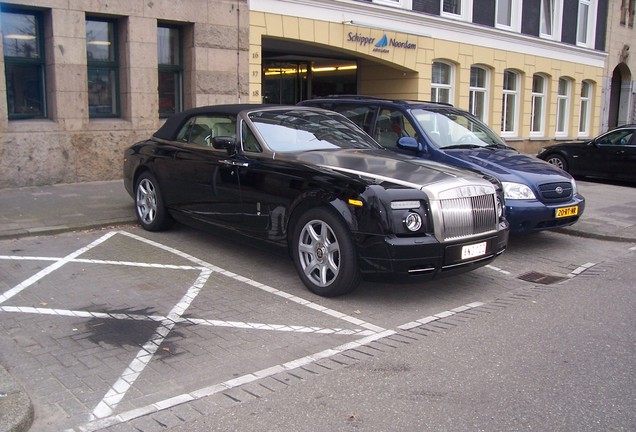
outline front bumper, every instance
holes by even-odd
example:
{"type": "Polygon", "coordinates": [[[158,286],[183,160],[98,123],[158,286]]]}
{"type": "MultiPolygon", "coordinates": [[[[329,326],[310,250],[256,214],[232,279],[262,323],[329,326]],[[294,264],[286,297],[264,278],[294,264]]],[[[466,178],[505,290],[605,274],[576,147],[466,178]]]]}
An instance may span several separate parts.
{"type": "Polygon", "coordinates": [[[505,209],[507,219],[510,224],[510,231],[519,233],[539,231],[572,225],[579,220],[585,209],[585,200],[583,196],[576,194],[571,201],[555,204],[545,204],[537,200],[515,200],[507,201],[505,209]],[[573,206],[578,206],[578,215],[561,218],[555,218],[556,209],[573,206]]]}
{"type": "Polygon", "coordinates": [[[393,236],[384,238],[379,242],[377,238],[367,242],[365,246],[359,247],[360,267],[362,274],[368,277],[378,276],[391,274],[399,277],[431,279],[441,275],[463,273],[488,264],[505,251],[508,241],[508,226],[506,222],[501,222],[498,231],[466,240],[445,243],[441,243],[433,236],[409,238],[402,238],[393,236]],[[471,258],[461,259],[462,247],[482,243],[486,241],[486,249],[485,254],[471,258]]]}

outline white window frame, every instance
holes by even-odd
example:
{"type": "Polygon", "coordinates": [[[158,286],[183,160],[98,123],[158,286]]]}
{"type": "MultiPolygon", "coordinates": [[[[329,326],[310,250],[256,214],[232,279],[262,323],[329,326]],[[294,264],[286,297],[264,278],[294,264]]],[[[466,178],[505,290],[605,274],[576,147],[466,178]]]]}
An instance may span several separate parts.
{"type": "Polygon", "coordinates": [[[564,137],[568,136],[570,115],[572,80],[568,78],[560,77],[557,86],[557,96],[556,119],[556,124],[555,137],[564,137]],[[565,93],[562,93],[561,83],[563,82],[566,84],[565,93]]]}
{"type": "Polygon", "coordinates": [[[583,80],[581,83],[580,106],[579,111],[579,124],[578,137],[590,137],[590,124],[594,86],[592,82],[588,80],[583,80]],[[587,88],[587,94],[584,94],[584,88],[587,88]]]}
{"type": "Polygon", "coordinates": [[[484,98],[483,111],[482,116],[472,111],[475,109],[471,109],[471,113],[488,125],[489,107],[489,99],[490,77],[490,70],[484,66],[478,65],[471,65],[471,77],[473,68],[478,69],[484,72],[484,87],[472,86],[472,82],[469,81],[469,106],[475,107],[474,99],[476,94],[479,93],[483,94],[484,98]]]}
{"type": "Polygon", "coordinates": [[[373,0],[371,1],[375,4],[384,5],[398,8],[403,9],[412,10],[412,0],[373,0]]]}
{"type": "Polygon", "coordinates": [[[507,73],[515,75],[516,88],[510,89],[503,88],[502,101],[502,110],[501,133],[501,137],[515,137],[518,135],[519,115],[521,80],[521,74],[513,70],[505,69],[503,78],[505,84],[505,76],[507,73]],[[506,120],[509,109],[512,109],[512,117],[513,125],[512,129],[508,130],[505,129],[506,120]],[[514,99],[513,100],[512,106],[510,106],[510,98],[514,99]]]}
{"type": "Polygon", "coordinates": [[[460,9],[460,14],[449,13],[444,11],[444,0],[440,0],[440,14],[442,17],[461,20],[471,22],[472,20],[472,10],[473,0],[455,0],[459,2],[461,10],[460,9]]]}
{"type": "Polygon", "coordinates": [[[449,97],[449,101],[440,101],[446,103],[454,104],[454,97],[455,65],[449,62],[440,60],[434,60],[431,65],[431,74],[435,64],[442,64],[449,67],[450,71],[449,76],[449,83],[437,83],[433,81],[433,73],[431,76],[431,100],[435,102],[439,101],[438,97],[433,97],[434,90],[439,89],[448,90],[449,97]]]}
{"type": "Polygon", "coordinates": [[[541,137],[545,136],[546,113],[547,99],[548,77],[542,74],[538,73],[533,75],[532,80],[533,78],[531,101],[530,135],[532,137],[541,137]],[[536,113],[535,109],[537,105],[537,100],[539,100],[540,105],[539,126],[539,130],[534,130],[535,119],[536,113]],[[541,91],[536,91],[534,87],[534,78],[536,77],[541,78],[543,85],[541,91]]]}
{"type": "Polygon", "coordinates": [[[563,0],[541,0],[540,21],[540,37],[542,38],[559,41],[561,40],[562,25],[563,11],[563,0]],[[550,34],[543,32],[542,27],[544,22],[545,12],[545,6],[546,2],[551,3],[552,7],[552,24],[551,22],[552,29],[552,33],[550,34]]]}
{"type": "Polygon", "coordinates": [[[577,46],[590,48],[594,48],[595,44],[597,8],[597,0],[579,0],[577,14],[577,21],[576,42],[577,46]],[[585,23],[586,27],[582,29],[581,15],[583,7],[587,7],[587,19],[585,23]],[[585,40],[580,39],[584,35],[585,40]]]}
{"type": "Polygon", "coordinates": [[[521,28],[521,4],[520,0],[496,0],[495,17],[495,27],[500,29],[518,32],[520,32],[521,28]],[[510,23],[500,23],[498,19],[499,19],[499,9],[505,4],[509,4],[510,8],[510,23]]]}

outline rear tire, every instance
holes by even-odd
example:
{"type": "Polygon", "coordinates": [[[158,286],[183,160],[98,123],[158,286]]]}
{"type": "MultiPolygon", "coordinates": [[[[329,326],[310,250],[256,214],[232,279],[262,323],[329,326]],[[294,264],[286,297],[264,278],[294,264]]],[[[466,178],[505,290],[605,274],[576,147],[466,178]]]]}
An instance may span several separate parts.
{"type": "Polygon", "coordinates": [[[138,177],[135,188],[135,203],[137,220],[144,229],[150,231],[160,231],[169,227],[172,222],[172,219],[165,208],[157,180],[151,172],[144,172],[138,177]]]}
{"type": "Polygon", "coordinates": [[[567,162],[563,156],[556,154],[552,154],[547,156],[545,160],[549,163],[556,166],[564,171],[568,172],[568,166],[567,162]]]}
{"type": "Polygon", "coordinates": [[[310,291],[318,295],[326,297],[332,297],[346,294],[353,291],[360,283],[360,276],[357,260],[357,252],[348,227],[336,214],[324,207],[319,207],[303,213],[296,222],[293,230],[291,244],[294,263],[300,278],[310,291]]]}

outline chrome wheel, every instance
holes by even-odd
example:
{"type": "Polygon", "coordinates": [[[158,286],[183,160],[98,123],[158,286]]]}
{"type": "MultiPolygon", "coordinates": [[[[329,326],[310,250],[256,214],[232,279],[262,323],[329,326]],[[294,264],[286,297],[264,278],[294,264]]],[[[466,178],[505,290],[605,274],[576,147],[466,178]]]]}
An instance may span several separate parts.
{"type": "Polygon", "coordinates": [[[310,220],[302,229],[298,241],[298,252],[301,266],[305,276],[314,284],[319,287],[327,287],[337,278],[340,270],[340,249],[337,237],[332,229],[326,222],[319,220],[310,220]]]}
{"type": "Polygon", "coordinates": [[[157,196],[155,187],[149,179],[145,178],[139,182],[137,189],[136,198],[137,213],[141,223],[149,225],[153,223],[157,214],[157,196]]]}
{"type": "Polygon", "coordinates": [[[554,154],[547,157],[546,160],[549,163],[565,171],[569,170],[565,160],[562,156],[554,154]]]}
{"type": "Polygon", "coordinates": [[[143,228],[150,231],[157,231],[165,229],[170,225],[172,220],[164,205],[161,193],[156,178],[149,172],[144,172],[138,178],[135,189],[135,202],[137,219],[143,228]]]}

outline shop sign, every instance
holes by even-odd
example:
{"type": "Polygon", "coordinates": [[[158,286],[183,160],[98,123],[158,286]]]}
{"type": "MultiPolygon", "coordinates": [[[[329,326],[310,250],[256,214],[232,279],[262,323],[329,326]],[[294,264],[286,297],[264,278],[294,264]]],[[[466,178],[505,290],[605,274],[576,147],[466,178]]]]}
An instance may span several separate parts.
{"type": "Polygon", "coordinates": [[[408,39],[405,41],[392,38],[388,38],[385,33],[379,41],[375,42],[376,38],[362,35],[358,33],[349,32],[347,36],[347,42],[353,42],[361,46],[373,45],[373,52],[382,53],[388,53],[390,47],[411,50],[416,48],[416,44],[408,41],[408,39]]]}

